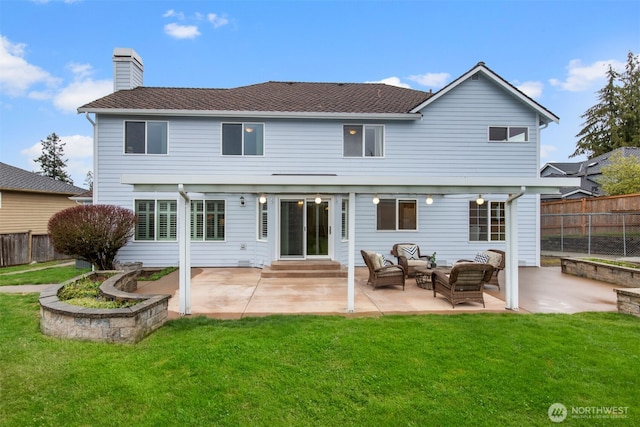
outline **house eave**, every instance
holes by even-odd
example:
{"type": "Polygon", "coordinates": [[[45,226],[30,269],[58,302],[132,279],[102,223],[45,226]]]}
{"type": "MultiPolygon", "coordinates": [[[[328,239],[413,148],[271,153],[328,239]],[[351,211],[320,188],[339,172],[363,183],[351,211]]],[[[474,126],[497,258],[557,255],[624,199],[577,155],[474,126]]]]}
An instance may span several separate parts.
{"type": "Polygon", "coordinates": [[[207,193],[241,192],[250,193],[328,193],[401,194],[431,194],[435,195],[476,193],[481,194],[517,194],[525,187],[525,194],[558,194],[561,188],[579,184],[579,178],[533,178],[511,177],[418,177],[309,175],[273,175],[257,176],[235,175],[158,175],[122,174],[121,184],[133,185],[134,191],[149,192],[175,192],[181,184],[186,192],[207,193]]]}
{"type": "Polygon", "coordinates": [[[130,115],[153,116],[192,117],[219,117],[258,118],[262,119],[269,118],[308,119],[369,120],[417,120],[422,118],[422,114],[418,112],[406,113],[374,113],[360,112],[356,113],[340,112],[291,112],[269,111],[243,111],[221,110],[185,110],[163,109],[143,109],[91,108],[79,108],[77,113],[90,113],[102,115],[130,115]]]}

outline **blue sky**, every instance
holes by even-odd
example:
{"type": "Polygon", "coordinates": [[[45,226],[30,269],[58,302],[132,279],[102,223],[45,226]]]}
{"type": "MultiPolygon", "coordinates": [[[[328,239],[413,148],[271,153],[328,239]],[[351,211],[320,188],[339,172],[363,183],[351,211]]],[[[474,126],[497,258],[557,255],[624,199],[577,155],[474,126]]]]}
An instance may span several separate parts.
{"type": "Polygon", "coordinates": [[[604,86],[608,63],[622,71],[628,51],[640,54],[640,0],[470,1],[391,0],[235,1],[1,0],[0,5],[0,161],[28,170],[39,170],[32,160],[40,155],[39,142],[55,131],[66,144],[67,169],[76,185],[83,186],[87,171],[92,170],[92,127],[85,117],[76,113],[78,106],[112,92],[112,54],[114,47],[131,47],[139,53],[145,65],[144,86],[229,88],[269,81],[367,82],[380,81],[426,91],[437,91],[480,61],[560,117],[560,125],[552,124],[542,132],[542,161],[578,161],[583,157],[569,158],[576,146],[576,135],[581,128],[581,115],[597,101],[595,92],[604,86]]]}

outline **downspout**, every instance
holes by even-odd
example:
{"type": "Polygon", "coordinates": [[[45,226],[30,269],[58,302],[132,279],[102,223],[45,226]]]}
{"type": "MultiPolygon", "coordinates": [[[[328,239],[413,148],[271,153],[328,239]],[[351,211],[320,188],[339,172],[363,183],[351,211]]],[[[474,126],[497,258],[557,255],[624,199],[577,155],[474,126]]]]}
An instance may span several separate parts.
{"type": "Polygon", "coordinates": [[[90,116],[88,112],[85,112],[85,117],[91,124],[93,128],[93,175],[92,198],[92,203],[94,203],[97,199],[96,195],[98,194],[98,185],[97,178],[98,174],[97,165],[97,130],[96,123],[90,116]]]}
{"type": "Polygon", "coordinates": [[[505,273],[505,297],[506,309],[511,310],[518,311],[519,307],[518,285],[518,242],[517,207],[517,199],[524,195],[526,190],[526,186],[521,186],[520,192],[514,195],[510,195],[506,201],[506,209],[507,221],[505,273]]]}
{"type": "Polygon", "coordinates": [[[178,191],[181,197],[178,201],[179,223],[178,239],[179,247],[179,315],[191,315],[190,278],[190,218],[189,214],[190,210],[190,199],[184,188],[184,184],[178,184],[178,191]]]}

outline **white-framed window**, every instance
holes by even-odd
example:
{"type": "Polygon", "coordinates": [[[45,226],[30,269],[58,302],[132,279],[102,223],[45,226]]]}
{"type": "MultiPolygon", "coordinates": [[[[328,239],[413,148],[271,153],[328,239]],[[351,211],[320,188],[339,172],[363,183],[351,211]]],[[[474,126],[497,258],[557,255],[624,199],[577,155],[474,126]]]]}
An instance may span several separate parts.
{"type": "Polygon", "coordinates": [[[529,142],[529,136],[528,127],[518,126],[490,126],[488,129],[488,140],[491,142],[529,142]]]}
{"type": "Polygon", "coordinates": [[[349,237],[348,222],[349,200],[343,198],[341,205],[341,237],[342,241],[347,241],[349,237]]]}
{"type": "Polygon", "coordinates": [[[251,156],[262,156],[264,153],[264,124],[258,123],[222,123],[222,155],[251,156]]]}
{"type": "Polygon", "coordinates": [[[377,205],[377,215],[376,222],[378,231],[385,231],[390,230],[397,231],[401,230],[405,231],[410,230],[414,231],[417,230],[417,200],[413,199],[381,199],[377,205]]]}
{"type": "Polygon", "coordinates": [[[486,202],[479,206],[475,201],[469,201],[469,241],[505,241],[506,226],[505,215],[505,202],[486,202]]]}
{"type": "Polygon", "coordinates": [[[384,126],[380,125],[343,125],[343,157],[384,157],[384,126]]]}
{"type": "Polygon", "coordinates": [[[258,203],[257,210],[258,208],[258,216],[257,214],[258,221],[257,228],[258,232],[258,236],[257,241],[268,241],[268,199],[263,203],[258,203]]]}
{"type": "Polygon", "coordinates": [[[190,209],[191,215],[191,240],[224,241],[225,237],[225,200],[192,200],[190,209]]]}
{"type": "Polygon", "coordinates": [[[124,152],[127,154],[168,154],[168,122],[154,121],[124,121],[124,152]]]}
{"type": "Polygon", "coordinates": [[[134,200],[135,210],[138,220],[136,224],[135,237],[135,241],[151,241],[156,240],[160,241],[164,240],[169,241],[173,241],[177,239],[177,200],[134,200]]]}

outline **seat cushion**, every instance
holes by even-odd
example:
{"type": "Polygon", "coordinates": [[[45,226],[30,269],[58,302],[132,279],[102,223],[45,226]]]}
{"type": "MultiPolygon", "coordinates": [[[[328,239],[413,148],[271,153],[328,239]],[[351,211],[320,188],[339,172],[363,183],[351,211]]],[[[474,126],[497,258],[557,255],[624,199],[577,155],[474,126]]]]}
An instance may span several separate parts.
{"type": "Polygon", "coordinates": [[[499,268],[501,264],[502,260],[502,255],[498,253],[489,251],[486,251],[481,254],[488,256],[487,257],[487,261],[484,262],[487,263],[491,265],[495,268],[499,268]]]}
{"type": "Polygon", "coordinates": [[[418,259],[410,259],[412,260],[407,260],[407,265],[411,268],[420,268],[422,269],[427,268],[428,262],[424,260],[418,259]]]}

